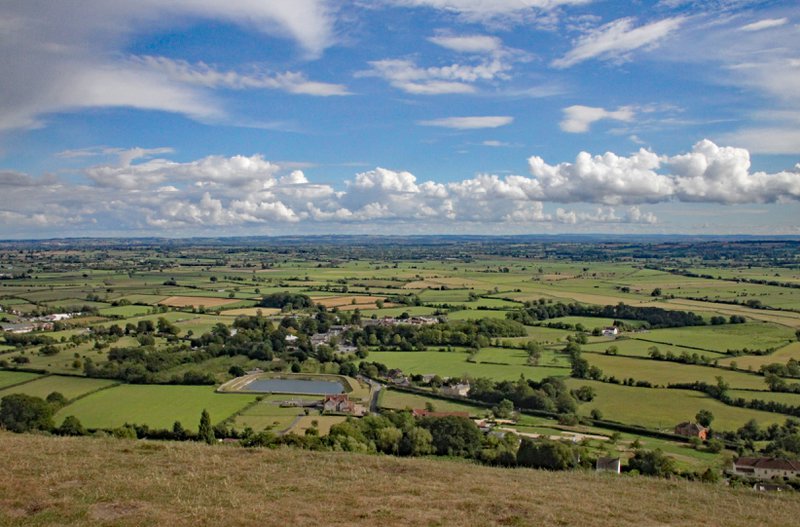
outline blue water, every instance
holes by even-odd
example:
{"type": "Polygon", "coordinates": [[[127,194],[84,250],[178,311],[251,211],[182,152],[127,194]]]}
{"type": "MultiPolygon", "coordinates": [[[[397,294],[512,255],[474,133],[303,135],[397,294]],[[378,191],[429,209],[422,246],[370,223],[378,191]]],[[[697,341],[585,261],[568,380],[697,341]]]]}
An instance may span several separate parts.
{"type": "Polygon", "coordinates": [[[262,379],[251,382],[244,387],[243,391],[265,393],[263,392],[294,394],[313,394],[317,395],[336,394],[344,393],[344,387],[340,382],[334,381],[309,380],[295,379],[262,379]]]}

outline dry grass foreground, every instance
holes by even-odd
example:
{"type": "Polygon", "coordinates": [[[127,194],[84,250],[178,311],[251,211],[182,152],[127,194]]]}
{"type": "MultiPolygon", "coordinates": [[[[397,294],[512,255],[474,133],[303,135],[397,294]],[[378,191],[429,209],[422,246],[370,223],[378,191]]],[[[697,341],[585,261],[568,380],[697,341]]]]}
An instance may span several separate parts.
{"type": "Polygon", "coordinates": [[[297,450],[250,450],[229,446],[81,438],[60,438],[0,433],[0,526],[118,525],[123,526],[281,526],[296,525],[397,526],[494,525],[657,526],[676,525],[733,526],[795,525],[800,512],[800,495],[763,495],[747,489],[729,489],[719,485],[584,473],[553,473],[523,469],[499,469],[446,460],[398,458],[337,453],[314,453],[297,450]]]}

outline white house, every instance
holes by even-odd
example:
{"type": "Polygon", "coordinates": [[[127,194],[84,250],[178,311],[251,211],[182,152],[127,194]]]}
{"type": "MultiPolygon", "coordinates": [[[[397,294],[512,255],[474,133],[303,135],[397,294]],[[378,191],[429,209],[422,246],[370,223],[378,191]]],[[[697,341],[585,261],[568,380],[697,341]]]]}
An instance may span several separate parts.
{"type": "Polygon", "coordinates": [[[615,326],[611,326],[613,327],[605,327],[602,332],[602,335],[608,337],[617,336],[619,333],[619,329],[615,326]]]}
{"type": "Polygon", "coordinates": [[[733,462],[731,474],[762,479],[788,478],[800,476],[800,461],[778,458],[756,457],[741,457],[733,462]]]}

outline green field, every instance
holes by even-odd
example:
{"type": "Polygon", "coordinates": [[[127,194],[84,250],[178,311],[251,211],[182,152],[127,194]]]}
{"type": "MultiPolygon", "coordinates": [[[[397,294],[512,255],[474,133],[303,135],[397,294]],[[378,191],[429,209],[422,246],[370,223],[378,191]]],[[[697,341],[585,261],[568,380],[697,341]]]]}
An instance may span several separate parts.
{"type": "MultiPolygon", "coordinates": [[[[487,348],[481,348],[474,360],[480,363],[488,362],[499,363],[505,363],[513,365],[528,366],[528,355],[525,350],[509,348],[503,348],[489,347],[487,348]]],[[[564,354],[550,349],[545,349],[542,353],[537,366],[558,366],[566,368],[569,367],[568,357],[564,354]]]]}
{"type": "Polygon", "coordinates": [[[743,390],[731,390],[727,393],[732,399],[741,398],[748,400],[758,400],[779,402],[780,403],[800,407],[800,394],[777,392],[766,392],[743,390]]]}
{"type": "Polygon", "coordinates": [[[752,374],[732,371],[722,368],[682,364],[673,362],[605,355],[605,354],[586,353],[582,356],[591,364],[599,367],[606,376],[613,376],[620,380],[630,378],[647,381],[665,387],[670,384],[700,381],[716,385],[716,377],[720,376],[734,388],[761,390],[767,389],[764,377],[752,374]]]}
{"type": "Polygon", "coordinates": [[[69,377],[65,376],[51,375],[28,382],[24,384],[5,389],[0,391],[0,398],[11,393],[21,393],[37,397],[46,398],[51,392],[58,392],[65,396],[68,400],[74,399],[90,392],[111,386],[117,382],[115,381],[102,379],[92,379],[81,377],[69,377]]]}
{"type": "Polygon", "coordinates": [[[580,405],[579,410],[580,415],[588,415],[595,407],[602,412],[604,419],[662,430],[670,431],[680,422],[692,420],[700,408],[710,410],[715,417],[712,427],[718,430],[735,430],[751,419],[755,419],[762,428],[774,423],[783,423],[788,416],[780,414],[740,408],[726,405],[699,392],[683,390],[636,388],[584,380],[570,379],[566,382],[572,389],[586,385],[591,386],[597,394],[593,401],[580,405]]]}
{"type": "Polygon", "coordinates": [[[409,409],[425,409],[427,403],[433,404],[434,411],[445,412],[466,412],[475,417],[482,416],[489,411],[486,407],[476,406],[430,397],[390,389],[386,389],[381,392],[379,403],[382,408],[400,410],[409,409]]]}
{"type": "Polygon", "coordinates": [[[2,388],[34,380],[41,375],[34,373],[0,370],[0,388],[2,388]]]}
{"type": "Polygon", "coordinates": [[[382,363],[391,368],[398,368],[407,374],[437,374],[443,377],[487,377],[496,380],[517,380],[522,374],[528,379],[538,380],[550,376],[563,376],[569,374],[569,369],[549,367],[544,365],[535,367],[515,365],[478,364],[467,362],[468,354],[459,352],[385,352],[371,351],[367,360],[382,363]]]}
{"type": "Polygon", "coordinates": [[[705,357],[710,360],[714,360],[721,359],[721,364],[729,355],[711,351],[690,349],[664,344],[649,342],[632,338],[620,338],[612,340],[605,340],[601,342],[591,343],[582,346],[583,350],[588,352],[603,353],[609,348],[613,346],[617,348],[617,354],[623,356],[641,357],[650,358],[650,348],[655,347],[663,354],[670,352],[677,356],[687,353],[690,355],[696,354],[705,357]]]}
{"type": "Polygon", "coordinates": [[[648,341],[659,342],[723,352],[730,350],[740,350],[744,348],[755,349],[764,349],[783,346],[796,339],[792,330],[779,325],[763,323],[748,323],[746,324],[728,324],[717,326],[698,326],[681,328],[659,329],[636,334],[634,338],[648,341]]]}
{"type": "Polygon", "coordinates": [[[74,415],[88,428],[115,428],[127,423],[147,425],[154,428],[171,428],[175,421],[181,421],[186,428],[194,428],[198,422],[203,408],[208,410],[214,423],[222,421],[254,400],[256,396],[243,394],[217,394],[211,386],[125,385],[121,385],[91,394],[63,408],[56,416],[57,423],[68,415],[74,415]]]}
{"type": "Polygon", "coordinates": [[[720,364],[729,365],[735,361],[737,367],[743,369],[751,369],[756,372],[763,366],[768,364],[777,363],[785,364],[791,359],[800,360],[800,342],[794,342],[783,347],[770,354],[758,356],[741,356],[729,358],[720,361],[720,364]]]}
{"type": "Polygon", "coordinates": [[[262,396],[259,401],[245,409],[234,419],[233,426],[240,431],[248,427],[256,431],[261,431],[265,429],[269,429],[279,432],[289,427],[298,416],[304,415],[303,408],[295,407],[280,407],[279,402],[291,400],[302,401],[315,401],[319,399],[311,397],[283,395],[277,394],[262,396]]]}
{"type": "Polygon", "coordinates": [[[99,310],[99,313],[104,316],[110,316],[126,318],[129,317],[143,315],[150,313],[152,309],[149,306],[133,305],[110,307],[99,310]]]}
{"type": "Polygon", "coordinates": [[[507,311],[495,310],[464,309],[448,313],[446,317],[449,320],[477,320],[486,318],[497,319],[505,319],[507,311]]]}

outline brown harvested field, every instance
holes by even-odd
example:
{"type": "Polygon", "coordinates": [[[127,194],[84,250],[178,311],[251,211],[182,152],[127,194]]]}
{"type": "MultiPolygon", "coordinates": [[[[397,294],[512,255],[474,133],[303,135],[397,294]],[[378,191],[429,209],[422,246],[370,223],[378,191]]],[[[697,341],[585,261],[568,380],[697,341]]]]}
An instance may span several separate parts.
{"type": "Polygon", "coordinates": [[[159,302],[159,304],[174,307],[198,307],[203,306],[209,308],[240,302],[242,300],[236,299],[232,299],[212,297],[175,296],[171,296],[159,302]]]}
{"type": "Polygon", "coordinates": [[[0,479],[0,526],[127,526],[168,525],[172,527],[317,525],[362,526],[531,526],[550,525],[603,527],[689,525],[738,527],[794,525],[800,512],[800,498],[794,493],[770,494],[695,482],[597,474],[592,471],[565,473],[484,467],[462,462],[433,459],[409,459],[341,453],[320,453],[289,449],[247,450],[232,446],[84,438],[64,438],[0,433],[0,462],[5,476],[0,479]]]}
{"type": "MultiPolygon", "coordinates": [[[[358,295],[342,295],[344,296],[323,297],[313,298],[314,303],[329,308],[337,307],[340,309],[347,309],[349,305],[353,307],[349,309],[361,308],[375,308],[378,300],[385,301],[386,297],[378,297],[358,295]]],[[[391,307],[389,304],[384,307],[391,307]]]]}
{"type": "Polygon", "coordinates": [[[251,307],[253,308],[243,308],[220,311],[218,314],[228,316],[257,316],[259,311],[260,311],[263,316],[268,316],[277,314],[281,312],[281,310],[277,308],[251,307]]]}

